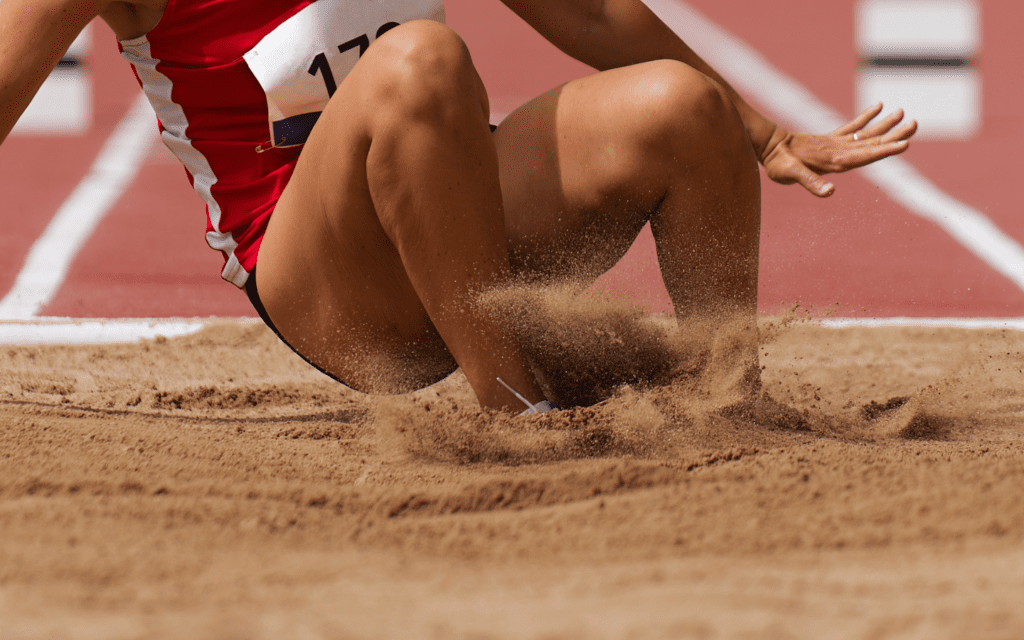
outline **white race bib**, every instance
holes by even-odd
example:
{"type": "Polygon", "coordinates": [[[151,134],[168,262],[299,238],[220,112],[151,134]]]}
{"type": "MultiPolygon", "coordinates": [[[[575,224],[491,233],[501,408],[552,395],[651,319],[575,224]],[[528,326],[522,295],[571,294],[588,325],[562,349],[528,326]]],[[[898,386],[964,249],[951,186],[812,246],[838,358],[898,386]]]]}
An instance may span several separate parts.
{"type": "Polygon", "coordinates": [[[287,20],[266,36],[243,57],[267,96],[272,146],[285,147],[303,144],[337,87],[373,41],[395,26],[414,19],[429,19],[444,23],[444,0],[318,0],[287,20]]]}

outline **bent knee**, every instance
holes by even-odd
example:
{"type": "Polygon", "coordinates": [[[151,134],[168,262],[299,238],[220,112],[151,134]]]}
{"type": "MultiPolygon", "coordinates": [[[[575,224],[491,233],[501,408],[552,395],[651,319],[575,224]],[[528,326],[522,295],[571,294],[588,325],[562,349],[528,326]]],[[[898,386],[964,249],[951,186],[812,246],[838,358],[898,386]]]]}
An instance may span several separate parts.
{"type": "Polygon", "coordinates": [[[451,29],[437,22],[421,20],[407,23],[394,28],[381,36],[368,51],[362,62],[372,68],[372,97],[375,109],[393,113],[397,111],[404,121],[423,119],[429,120],[462,117],[462,111],[467,108],[479,108],[487,117],[489,108],[484,87],[473,65],[468,49],[462,39],[451,29]]]}
{"type": "Polygon", "coordinates": [[[720,84],[686,64],[670,60],[662,60],[644,64],[640,69],[630,98],[636,103],[631,106],[648,139],[653,143],[673,143],[701,141],[713,141],[716,146],[730,147],[734,144],[750,145],[744,125],[729,95],[720,84]]]}

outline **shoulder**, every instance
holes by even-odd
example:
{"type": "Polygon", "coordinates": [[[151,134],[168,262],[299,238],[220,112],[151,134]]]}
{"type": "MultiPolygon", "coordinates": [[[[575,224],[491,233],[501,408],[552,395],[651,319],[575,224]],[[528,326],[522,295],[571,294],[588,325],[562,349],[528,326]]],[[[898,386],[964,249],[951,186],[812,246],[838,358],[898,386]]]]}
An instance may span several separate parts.
{"type": "Polygon", "coordinates": [[[158,24],[168,3],[168,0],[134,0],[130,2],[106,2],[104,7],[99,14],[111,28],[119,40],[130,40],[146,34],[158,24]]]}

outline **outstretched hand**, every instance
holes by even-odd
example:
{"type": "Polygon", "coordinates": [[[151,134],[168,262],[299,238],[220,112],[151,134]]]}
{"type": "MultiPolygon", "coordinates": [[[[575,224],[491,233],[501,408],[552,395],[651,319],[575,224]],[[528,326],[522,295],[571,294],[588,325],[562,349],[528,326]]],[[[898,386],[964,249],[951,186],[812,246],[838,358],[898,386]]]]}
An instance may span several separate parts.
{"type": "Polygon", "coordinates": [[[844,172],[905,151],[909,145],[909,138],[918,130],[915,120],[897,128],[903,117],[903,110],[898,110],[875,123],[871,121],[880,114],[883,107],[881,102],[863,112],[847,124],[826,135],[795,134],[778,127],[762,156],[762,163],[770,179],[781,184],[800,184],[814,195],[828,198],[834,191],[834,185],[822,177],[823,174],[844,172]]]}

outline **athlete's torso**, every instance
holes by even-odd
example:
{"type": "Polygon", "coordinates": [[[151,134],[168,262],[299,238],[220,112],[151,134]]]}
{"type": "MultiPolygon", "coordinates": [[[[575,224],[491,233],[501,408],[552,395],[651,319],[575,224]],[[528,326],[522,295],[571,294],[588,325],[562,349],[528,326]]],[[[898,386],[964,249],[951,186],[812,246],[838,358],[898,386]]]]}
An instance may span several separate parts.
{"type": "Polygon", "coordinates": [[[222,277],[241,287],[253,267],[265,224],[290,176],[304,137],[334,90],[369,45],[393,25],[415,19],[443,20],[443,0],[166,0],[157,23],[142,36],[121,41],[122,55],[131,63],[160,120],[162,140],[183,163],[196,190],[208,206],[207,242],[224,253],[226,260],[222,277]]]}

